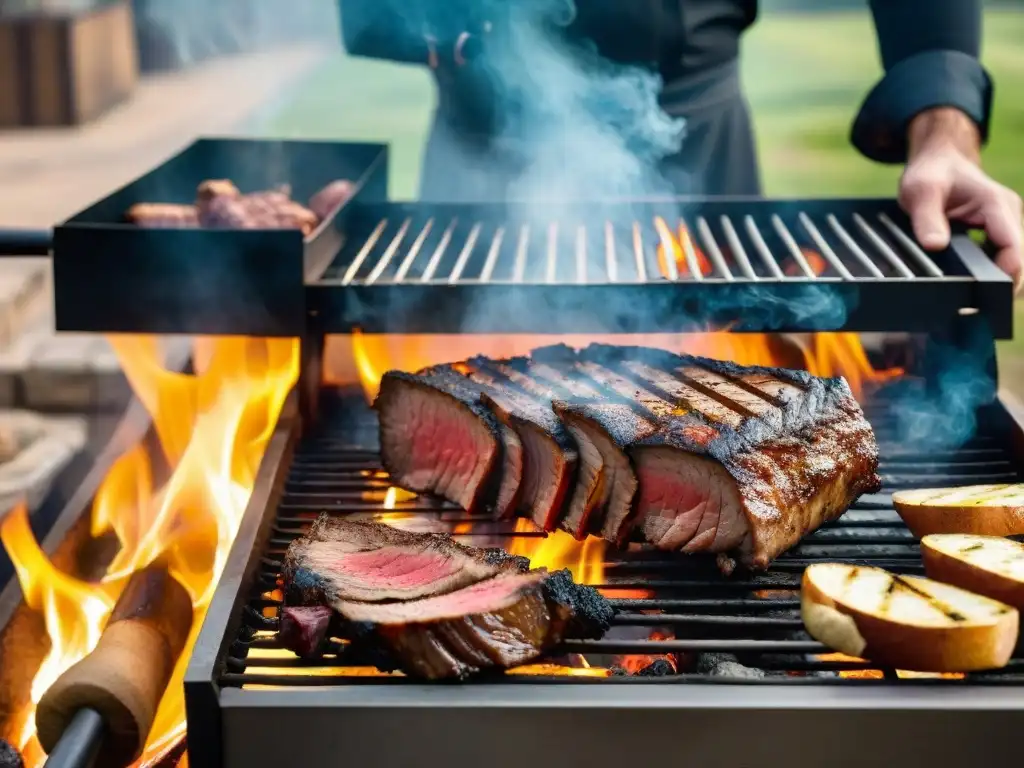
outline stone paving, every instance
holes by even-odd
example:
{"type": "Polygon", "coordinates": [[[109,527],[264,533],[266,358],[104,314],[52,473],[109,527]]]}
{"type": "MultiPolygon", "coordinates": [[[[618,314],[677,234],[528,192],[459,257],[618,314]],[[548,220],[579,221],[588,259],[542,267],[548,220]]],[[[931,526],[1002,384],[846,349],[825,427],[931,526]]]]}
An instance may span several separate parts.
{"type": "MultiPolygon", "coordinates": [[[[69,216],[163,161],[200,135],[245,135],[248,123],[329,53],[322,47],[298,46],[219,60],[188,71],[145,78],[132,99],[95,122],[82,128],[0,132],[0,228],[45,228],[69,216]]],[[[114,352],[101,336],[53,332],[52,287],[49,261],[42,258],[0,259],[0,514],[22,490],[38,501],[48,482],[85,442],[85,422],[74,413],[85,415],[115,407],[126,389],[114,352]]]]}

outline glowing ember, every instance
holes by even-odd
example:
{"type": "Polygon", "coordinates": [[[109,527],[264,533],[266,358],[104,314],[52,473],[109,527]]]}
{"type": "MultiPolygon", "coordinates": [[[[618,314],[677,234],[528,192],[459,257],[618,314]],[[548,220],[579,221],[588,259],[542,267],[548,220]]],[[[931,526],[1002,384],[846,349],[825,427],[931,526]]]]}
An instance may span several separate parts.
{"type": "MultiPolygon", "coordinates": [[[[630,675],[635,675],[659,660],[667,662],[675,673],[679,671],[678,658],[673,654],[640,655],[630,654],[615,657],[614,665],[630,675]]],[[[674,632],[656,629],[650,633],[648,640],[652,641],[669,640],[675,639],[674,632]]]]}
{"type": "MultiPolygon", "coordinates": [[[[806,248],[801,248],[800,252],[811,271],[814,275],[822,275],[827,268],[828,263],[821,254],[816,251],[806,248]]],[[[786,264],[783,271],[787,276],[794,277],[806,277],[806,273],[800,264],[794,259],[786,264]]]]}
{"type": "Polygon", "coordinates": [[[667,254],[671,254],[671,261],[675,264],[677,273],[680,278],[688,277],[691,272],[691,262],[695,263],[702,276],[710,276],[713,272],[713,266],[705,254],[695,243],[688,229],[684,223],[680,222],[678,229],[678,235],[674,235],[664,219],[657,217],[654,221],[660,242],[657,248],[657,257],[660,274],[667,279],[672,279],[667,254]]]}
{"type": "MultiPolygon", "coordinates": [[[[839,676],[844,678],[867,679],[880,679],[884,678],[884,674],[881,670],[873,669],[865,669],[863,670],[842,670],[838,672],[839,676]]],[[[870,663],[863,659],[839,653],[831,653],[815,656],[816,661],[829,662],[870,663]]]]}
{"type": "MultiPolygon", "coordinates": [[[[574,667],[551,664],[534,664],[520,666],[506,671],[506,674],[513,675],[538,676],[567,676],[590,677],[610,677],[610,670],[602,668],[590,667],[589,665],[574,667]]],[[[585,663],[585,659],[580,657],[581,661],[585,663]]]]}
{"type": "MultiPolygon", "coordinates": [[[[903,670],[896,670],[896,674],[899,679],[965,679],[965,673],[940,673],[918,672],[903,670]]],[[[839,670],[839,676],[845,678],[878,679],[884,678],[884,673],[880,670],[839,670]]],[[[867,664],[871,662],[860,658],[849,656],[839,653],[830,653],[816,656],[816,661],[831,662],[845,662],[867,664]]]]}
{"type": "Polygon", "coordinates": [[[164,488],[154,489],[149,457],[140,446],[121,455],[99,489],[92,509],[91,528],[94,535],[114,533],[121,546],[100,582],[84,582],[57,571],[37,546],[23,508],[13,511],[0,526],[0,537],[15,566],[28,606],[43,612],[51,646],[32,682],[31,703],[16,717],[20,727],[15,739],[30,767],[45,761],[34,734],[34,705],[58,675],[94,648],[109,613],[131,574],[162,557],[191,595],[195,612],[191,635],[161,703],[140,764],[151,763],[177,742],[186,732],[182,675],[252,490],[260,460],[298,371],[298,344],[294,340],[233,338],[204,340],[194,376],[166,370],[159,341],[148,337],[118,337],[110,339],[136,395],[150,412],[159,441],[172,472],[164,488]]]}

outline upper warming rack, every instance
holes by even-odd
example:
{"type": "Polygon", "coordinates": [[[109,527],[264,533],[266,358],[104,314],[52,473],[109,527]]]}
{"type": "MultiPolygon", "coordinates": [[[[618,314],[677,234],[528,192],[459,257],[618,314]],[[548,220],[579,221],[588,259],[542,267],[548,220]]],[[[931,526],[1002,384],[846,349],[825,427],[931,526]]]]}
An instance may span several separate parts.
{"type": "Polygon", "coordinates": [[[347,244],[307,293],[314,322],[330,332],[358,327],[369,332],[637,332],[682,331],[722,323],[736,330],[791,330],[932,331],[966,315],[985,315],[998,337],[1011,335],[1011,283],[966,235],[957,234],[950,249],[928,254],[915,241],[906,217],[893,200],[774,201],[730,199],[719,201],[666,200],[581,206],[508,204],[430,205],[400,203],[353,206],[349,213],[347,244]]]}

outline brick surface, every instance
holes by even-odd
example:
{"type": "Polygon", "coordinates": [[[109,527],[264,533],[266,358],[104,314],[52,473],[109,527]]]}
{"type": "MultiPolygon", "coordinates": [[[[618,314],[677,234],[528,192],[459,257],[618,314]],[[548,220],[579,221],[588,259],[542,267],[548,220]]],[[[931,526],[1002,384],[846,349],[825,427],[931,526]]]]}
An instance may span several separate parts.
{"type": "Polygon", "coordinates": [[[87,438],[87,425],[85,419],[76,417],[50,418],[23,411],[0,411],[0,515],[22,500],[26,500],[30,509],[41,503],[56,476],[84,446],[87,438]]]}

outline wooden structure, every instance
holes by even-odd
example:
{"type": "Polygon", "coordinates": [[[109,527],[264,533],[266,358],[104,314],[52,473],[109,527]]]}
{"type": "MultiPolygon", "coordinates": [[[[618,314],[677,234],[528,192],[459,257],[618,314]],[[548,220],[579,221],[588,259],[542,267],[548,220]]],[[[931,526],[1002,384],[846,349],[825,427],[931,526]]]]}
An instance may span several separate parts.
{"type": "Polygon", "coordinates": [[[126,0],[96,3],[80,10],[33,10],[8,13],[0,11],[0,128],[44,126],[74,126],[92,120],[129,96],[137,85],[138,71],[135,35],[131,3],[126,0]]]}

